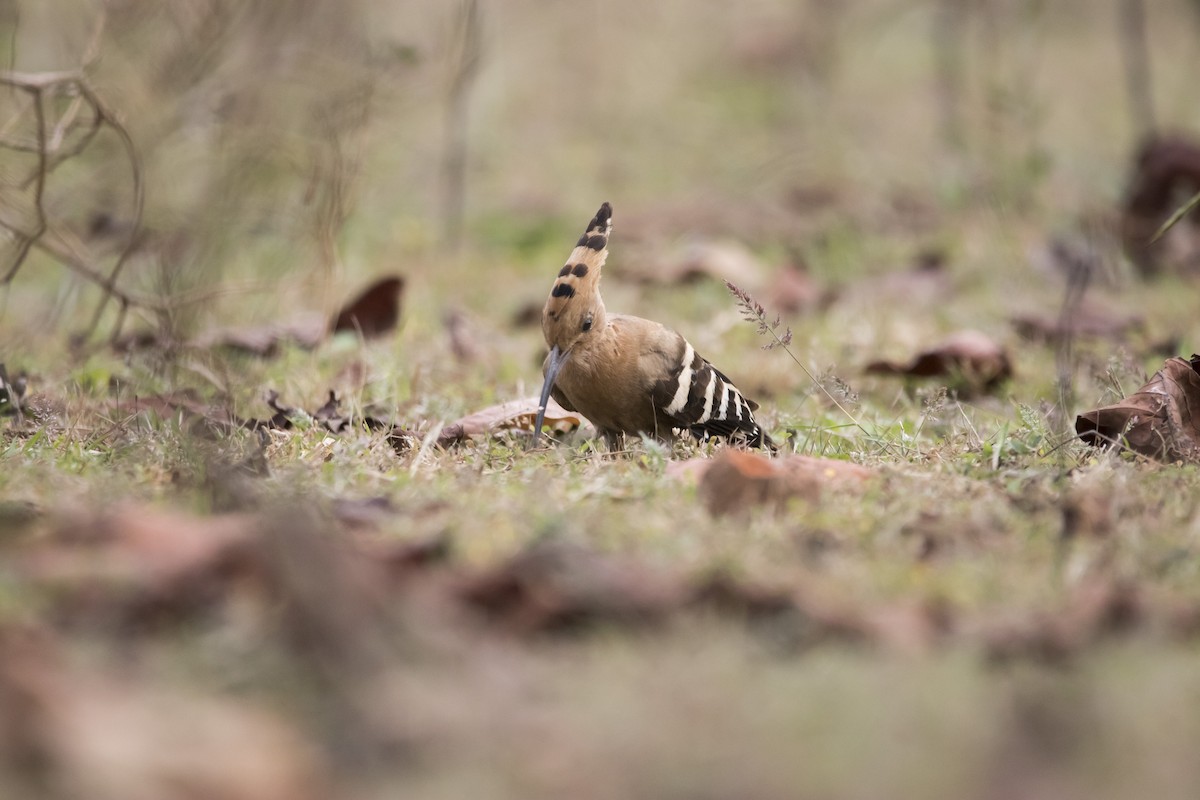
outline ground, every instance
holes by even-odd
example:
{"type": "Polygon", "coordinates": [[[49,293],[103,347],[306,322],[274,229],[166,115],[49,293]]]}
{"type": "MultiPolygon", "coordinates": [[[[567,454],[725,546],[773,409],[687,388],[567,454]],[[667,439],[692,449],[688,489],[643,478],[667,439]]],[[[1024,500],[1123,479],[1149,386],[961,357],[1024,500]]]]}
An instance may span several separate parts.
{"type": "MultiPolygon", "coordinates": [[[[61,797],[921,797],[1195,797],[1197,790],[1200,513],[1197,465],[1085,446],[1074,434],[1075,416],[1131,395],[1169,358],[1197,351],[1196,276],[1174,268],[1148,281],[1121,254],[1119,208],[1143,132],[1197,129],[1195,4],[1164,1],[1147,8],[1153,119],[1129,94],[1118,10],[1089,3],[976,3],[956,19],[952,3],[711,3],[507,4],[348,3],[336,13],[302,0],[288,4],[111,4],[88,80],[136,145],[147,231],[118,284],[147,303],[120,321],[112,302],[89,329],[102,290],[36,245],[0,294],[0,364],[25,382],[23,414],[0,417],[0,795],[61,797]],[[677,465],[723,458],[722,446],[638,441],[614,456],[577,431],[533,448],[528,433],[507,428],[440,447],[437,433],[470,412],[537,393],[544,347],[535,315],[573,243],[602,200],[616,209],[603,290],[609,310],[649,316],[677,329],[762,407],[757,416],[789,455],[862,466],[851,480],[808,479],[769,503],[713,508],[710,488],[677,465]],[[353,329],[256,354],[209,344],[234,328],[326,319],[376,276],[404,275],[398,326],[371,338],[353,329]],[[982,383],[970,367],[927,379],[868,372],[873,361],[901,364],[963,329],[976,330],[1011,362],[1011,375],[982,383]],[[750,293],[787,347],[749,321],[723,278],[750,293]],[[1099,320],[1056,339],[1017,323],[1033,315],[1051,324],[1099,320]],[[270,424],[269,390],[292,411],[290,425],[270,424]],[[312,416],[335,391],[342,428],[312,416]],[[460,208],[453,144],[466,142],[460,208]]],[[[112,128],[47,176],[44,210],[110,269],[136,213],[130,164],[112,128]]],[[[25,73],[75,67],[91,33],[95,9],[63,0],[68,16],[29,2],[4,18],[5,63],[25,73]]],[[[32,207],[5,167],[5,212],[32,207]]]]}

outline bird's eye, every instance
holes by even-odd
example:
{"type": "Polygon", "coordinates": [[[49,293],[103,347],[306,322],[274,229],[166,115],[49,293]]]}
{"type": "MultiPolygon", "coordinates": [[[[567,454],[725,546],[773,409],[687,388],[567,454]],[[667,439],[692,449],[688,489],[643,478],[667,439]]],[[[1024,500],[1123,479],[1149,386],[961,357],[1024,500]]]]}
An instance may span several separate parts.
{"type": "Polygon", "coordinates": [[[586,332],[591,330],[593,322],[592,318],[589,317],[584,320],[582,324],[582,331],[586,332]]]}

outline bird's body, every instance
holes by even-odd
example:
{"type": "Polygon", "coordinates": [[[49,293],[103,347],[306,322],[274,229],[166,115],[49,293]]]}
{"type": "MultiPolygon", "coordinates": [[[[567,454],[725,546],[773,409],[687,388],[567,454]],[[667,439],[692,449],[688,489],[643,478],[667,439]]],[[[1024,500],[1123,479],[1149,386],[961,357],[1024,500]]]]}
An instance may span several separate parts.
{"type": "Polygon", "coordinates": [[[540,433],[543,410],[550,394],[563,406],[588,418],[605,438],[611,450],[618,448],[626,434],[651,436],[668,441],[681,428],[700,438],[715,436],[740,439],[753,446],[771,446],[771,442],[752,416],[758,405],[744,398],[730,380],[707,361],[678,333],[654,321],[627,315],[607,313],[598,289],[611,226],[611,206],[603,204],[557,277],[543,312],[543,331],[550,350],[543,368],[545,380],[536,428],[540,433]]]}

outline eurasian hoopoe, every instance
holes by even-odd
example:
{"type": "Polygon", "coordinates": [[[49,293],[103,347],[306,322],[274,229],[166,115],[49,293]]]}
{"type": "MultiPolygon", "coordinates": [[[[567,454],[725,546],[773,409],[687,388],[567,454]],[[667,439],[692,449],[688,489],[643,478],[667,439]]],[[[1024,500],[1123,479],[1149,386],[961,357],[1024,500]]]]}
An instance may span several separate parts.
{"type": "Polygon", "coordinates": [[[729,379],[704,358],[680,334],[656,322],[633,316],[607,313],[598,288],[612,225],[612,207],[604,202],[557,276],[543,311],[542,328],[550,351],[543,365],[544,379],[534,434],[540,435],[546,405],[551,394],[565,409],[578,412],[594,424],[612,450],[620,449],[625,434],[646,434],[670,440],[677,430],[686,430],[702,440],[713,435],[743,440],[754,447],[774,446],[752,415],[759,405],[745,398],[729,379]]]}

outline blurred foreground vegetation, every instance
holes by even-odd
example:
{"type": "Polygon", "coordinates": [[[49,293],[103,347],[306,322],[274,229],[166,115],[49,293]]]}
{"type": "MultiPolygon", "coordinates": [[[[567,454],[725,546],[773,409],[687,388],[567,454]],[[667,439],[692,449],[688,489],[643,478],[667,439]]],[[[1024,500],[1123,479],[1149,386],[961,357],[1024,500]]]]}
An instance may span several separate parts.
{"type": "Polygon", "coordinates": [[[1121,207],[1144,136],[1199,131],[1200,14],[1194,2],[786,2],[436,3],[37,0],[0,5],[0,131],[6,284],[0,289],[0,363],[24,388],[22,417],[0,416],[0,795],[97,798],[438,797],[1195,797],[1200,538],[1197,467],[1086,447],[1073,436],[1075,415],[1131,395],[1168,357],[1199,351],[1196,276],[1173,262],[1146,280],[1121,252],[1121,207]],[[534,317],[577,233],[603,199],[617,209],[604,293],[609,307],[675,326],[762,406],[761,420],[792,452],[856,462],[873,476],[859,488],[829,487],[776,508],[715,515],[673,465],[714,450],[643,442],[616,459],[594,452],[580,433],[541,451],[511,430],[441,449],[437,431],[473,410],[536,392],[544,346],[534,317]],[[403,275],[399,330],[372,339],[344,330],[306,349],[284,341],[265,357],[197,343],[231,327],[328,318],[373,278],[403,275]],[[947,378],[919,381],[866,373],[871,361],[902,362],[960,329],[977,329],[1011,357],[1013,376],[974,395],[947,378]],[[720,279],[741,285],[793,330],[792,360],[746,325],[720,279]],[[348,418],[384,418],[411,433],[400,447],[379,430],[333,428],[313,413],[333,390],[348,418]],[[1072,319],[1066,308],[1100,322],[1059,337],[1029,337],[1016,318],[1072,319]],[[197,424],[271,418],[267,391],[296,411],[289,430],[197,424]],[[38,162],[37,96],[63,159],[38,162]],[[60,89],[30,92],[48,72],[77,71],[60,89]],[[90,108],[106,119],[89,140],[90,108]]]}

